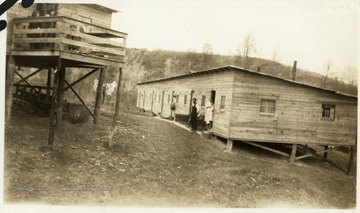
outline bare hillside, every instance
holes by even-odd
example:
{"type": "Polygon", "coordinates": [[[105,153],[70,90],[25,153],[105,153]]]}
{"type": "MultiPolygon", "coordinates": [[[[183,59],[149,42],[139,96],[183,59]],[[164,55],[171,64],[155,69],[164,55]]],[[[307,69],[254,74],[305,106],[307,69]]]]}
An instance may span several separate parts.
{"type": "MultiPolygon", "coordinates": [[[[292,67],[281,64],[277,62],[259,58],[246,58],[239,56],[229,56],[209,54],[190,52],[179,52],[162,50],[152,51],[148,51],[145,49],[127,49],[126,69],[125,67],[123,86],[126,96],[126,101],[130,102],[129,105],[135,105],[136,95],[137,91],[136,84],[140,82],[160,78],[174,76],[188,73],[191,71],[199,71],[228,65],[232,65],[262,72],[287,79],[291,79],[291,75],[292,67]]],[[[330,78],[326,79],[325,76],[312,72],[300,69],[297,69],[297,81],[316,86],[330,89],[353,95],[357,95],[357,87],[352,85],[347,84],[336,79],[330,78]]]]}

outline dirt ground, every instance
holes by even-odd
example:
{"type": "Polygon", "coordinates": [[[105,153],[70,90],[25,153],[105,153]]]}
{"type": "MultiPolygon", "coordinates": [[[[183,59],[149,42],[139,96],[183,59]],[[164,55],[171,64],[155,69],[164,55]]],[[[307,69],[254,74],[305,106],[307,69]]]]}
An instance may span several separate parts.
{"type": "MultiPolygon", "coordinates": [[[[29,203],[55,205],[81,205],[141,207],[212,207],[255,208],[281,207],[327,209],[354,209],[356,204],[356,175],[350,176],[326,162],[316,158],[309,158],[290,164],[287,158],[258,148],[236,142],[233,153],[224,153],[225,143],[217,140],[205,138],[171,123],[142,113],[121,113],[112,149],[106,147],[107,137],[111,119],[103,116],[100,121],[100,125],[93,125],[92,121],[75,124],[65,121],[59,130],[52,150],[47,146],[48,128],[49,121],[47,117],[41,117],[14,110],[12,124],[5,129],[5,143],[4,204],[29,203]]],[[[332,151],[328,156],[347,157],[332,151]]]]}

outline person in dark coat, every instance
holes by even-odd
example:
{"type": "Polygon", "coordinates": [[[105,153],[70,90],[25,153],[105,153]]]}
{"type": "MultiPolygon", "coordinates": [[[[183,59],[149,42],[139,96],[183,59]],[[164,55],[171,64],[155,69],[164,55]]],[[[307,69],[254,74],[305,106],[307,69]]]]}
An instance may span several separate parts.
{"type": "Polygon", "coordinates": [[[196,101],[197,101],[196,98],[193,98],[193,102],[191,107],[190,118],[189,123],[191,124],[192,130],[193,131],[197,131],[197,119],[199,111],[199,108],[196,101]]]}

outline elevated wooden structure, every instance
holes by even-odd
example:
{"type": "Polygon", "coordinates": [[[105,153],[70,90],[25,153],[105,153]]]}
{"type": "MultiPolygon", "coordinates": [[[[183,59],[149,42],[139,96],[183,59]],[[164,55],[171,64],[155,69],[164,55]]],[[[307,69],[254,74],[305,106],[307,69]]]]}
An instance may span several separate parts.
{"type": "Polygon", "coordinates": [[[73,4],[39,4],[33,7],[33,13],[41,11],[43,16],[36,16],[12,18],[13,13],[9,11],[11,24],[8,36],[7,58],[6,99],[6,122],[10,122],[13,97],[33,102],[39,102],[50,108],[50,125],[49,144],[53,144],[54,136],[54,126],[61,124],[64,104],[64,92],[70,89],[93,117],[96,125],[100,111],[102,92],[105,72],[108,67],[115,67],[120,71],[124,66],[124,60],[127,34],[111,29],[111,14],[116,11],[99,5],[73,4]],[[94,110],[90,109],[73,87],[73,86],[97,72],[99,76],[94,110]],[[77,69],[88,69],[88,73],[73,82],[67,82],[65,78],[68,72],[76,72],[77,69]],[[46,83],[42,85],[32,85],[28,80],[37,73],[41,73],[46,78],[46,83]],[[24,77],[17,69],[24,67],[38,69],[24,77]],[[14,83],[14,75],[20,77],[20,81],[14,83]],[[45,16],[45,13],[53,10],[53,14],[45,16]]]}

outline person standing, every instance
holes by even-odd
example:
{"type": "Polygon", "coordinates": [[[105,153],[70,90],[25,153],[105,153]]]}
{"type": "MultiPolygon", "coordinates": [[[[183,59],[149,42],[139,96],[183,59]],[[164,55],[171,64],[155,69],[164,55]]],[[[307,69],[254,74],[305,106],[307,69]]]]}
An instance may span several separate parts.
{"type": "Polygon", "coordinates": [[[193,98],[192,100],[193,102],[191,107],[190,118],[189,123],[191,124],[192,130],[193,131],[197,131],[197,119],[199,111],[199,107],[198,107],[196,98],[193,98]]]}
{"type": "Polygon", "coordinates": [[[208,129],[212,127],[213,115],[213,102],[211,98],[212,97],[210,97],[208,102],[206,103],[205,108],[206,112],[205,110],[205,117],[204,121],[205,119],[207,129],[208,129]]]}

